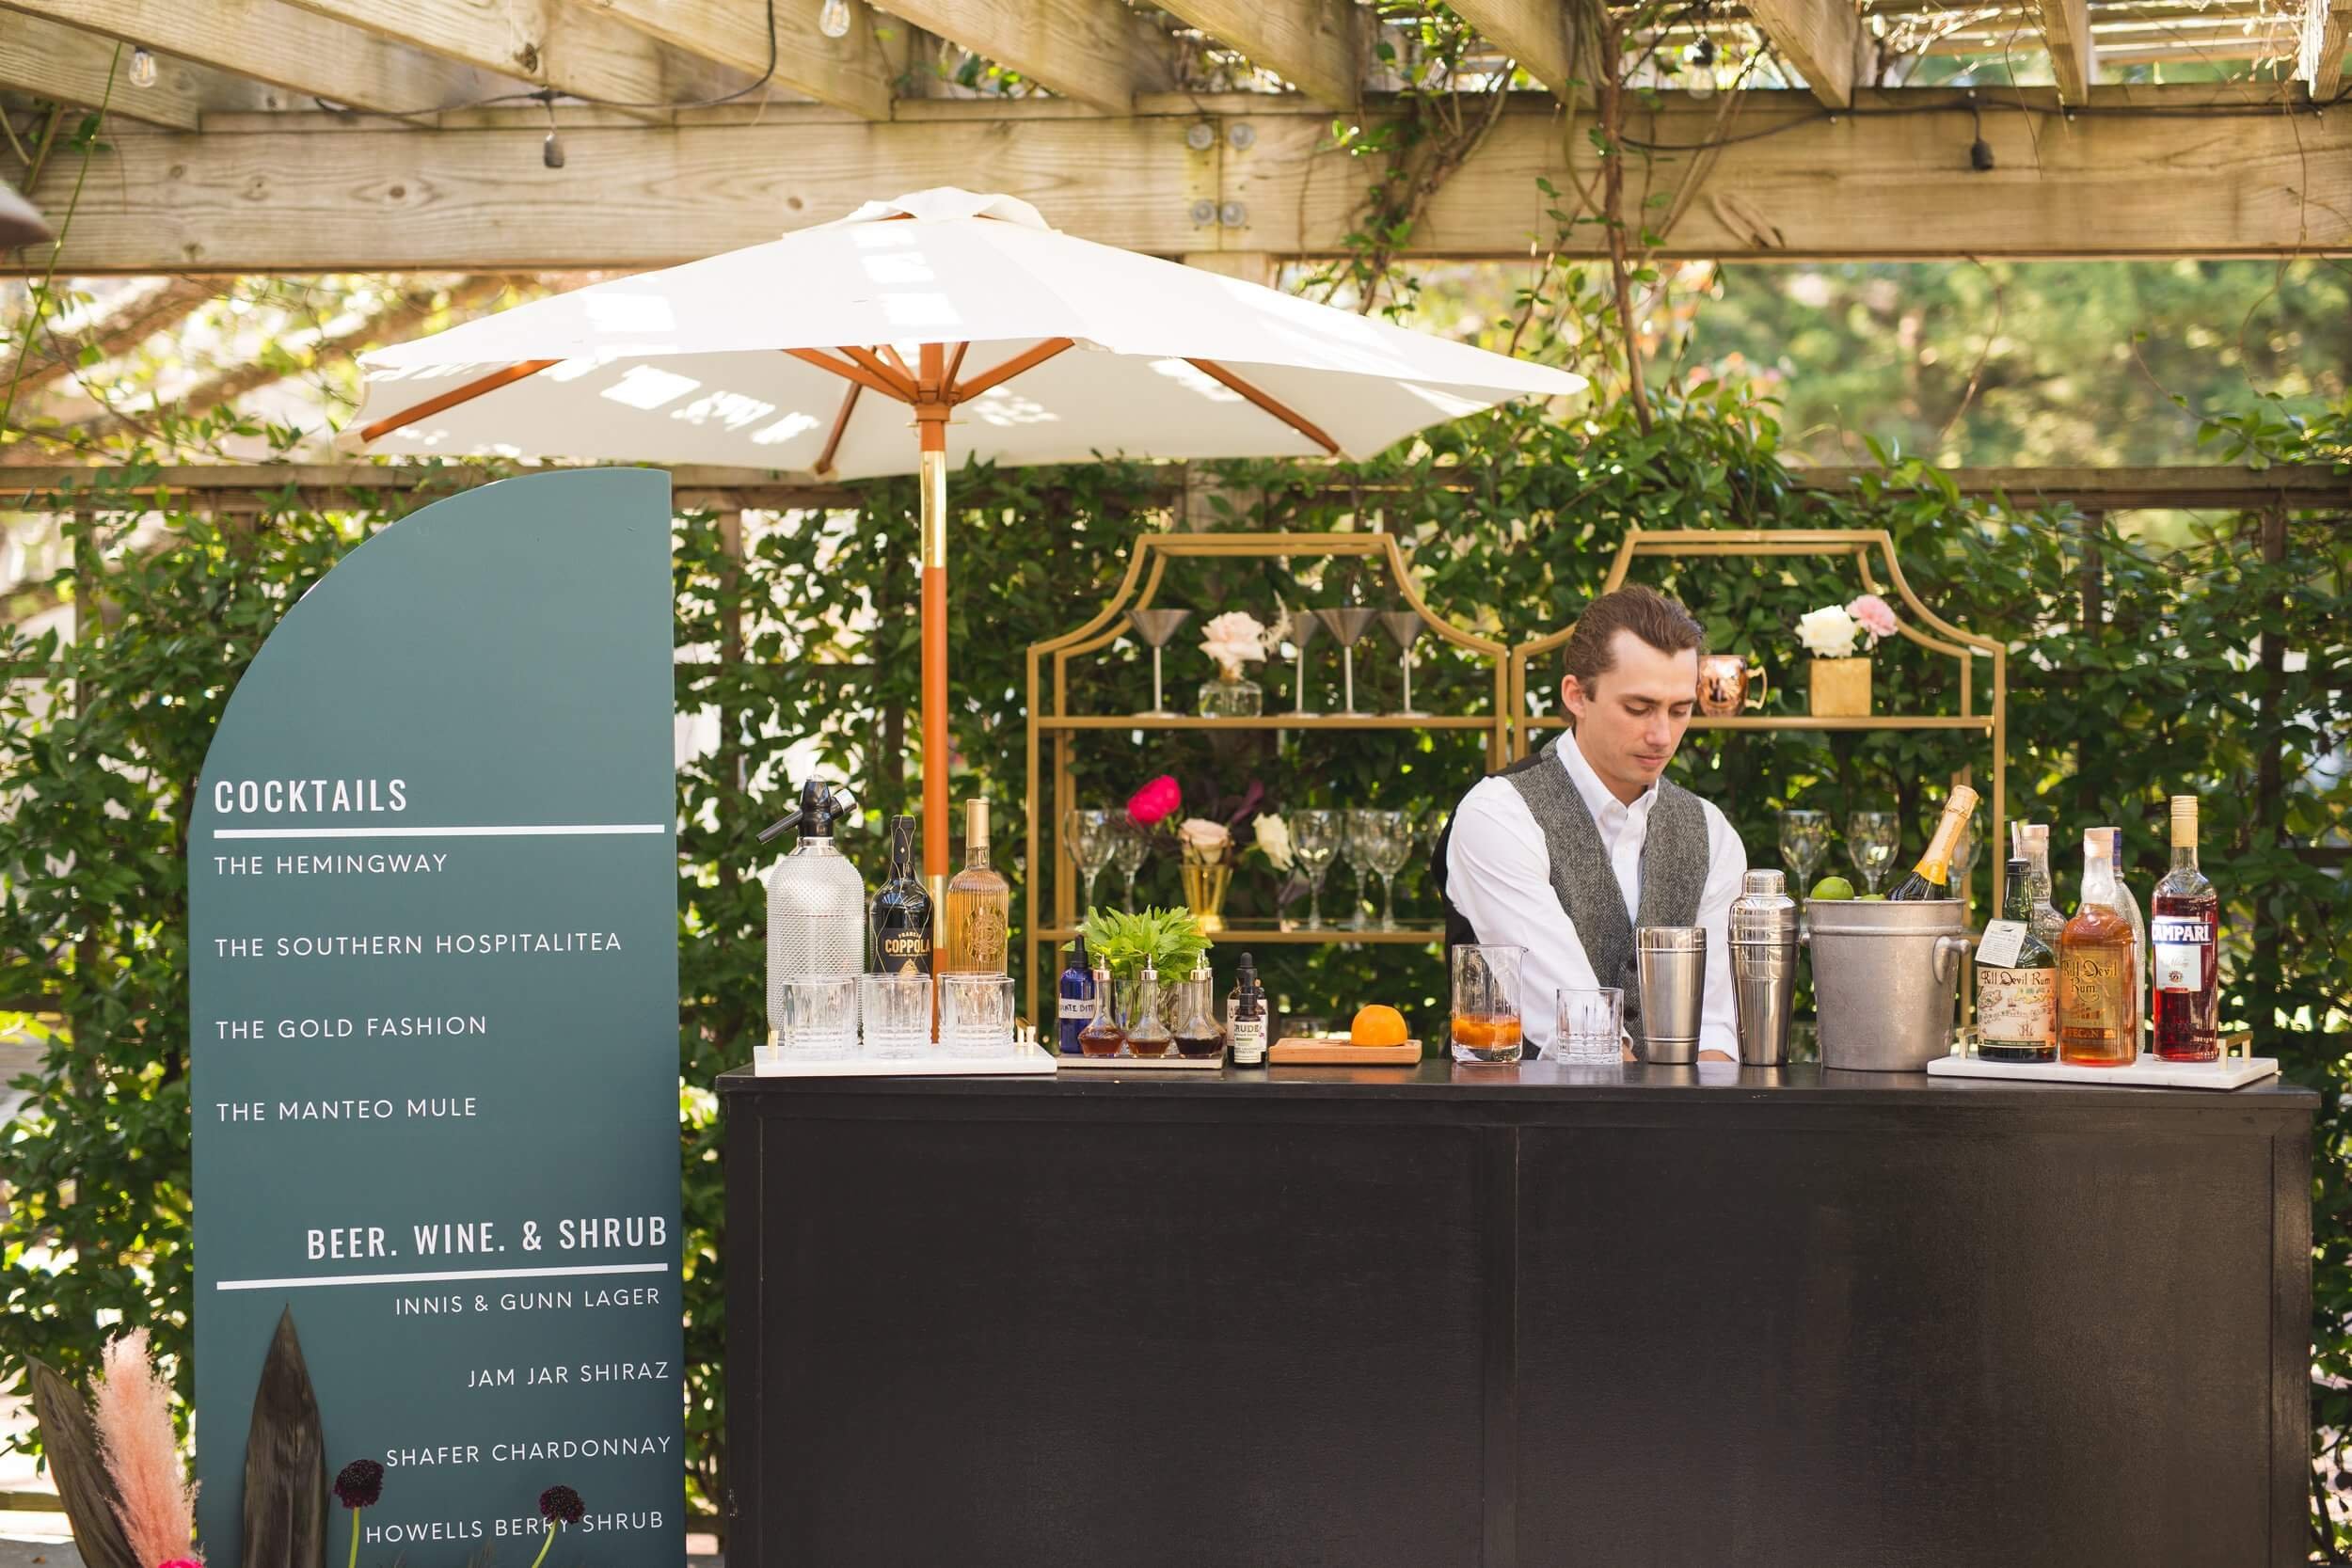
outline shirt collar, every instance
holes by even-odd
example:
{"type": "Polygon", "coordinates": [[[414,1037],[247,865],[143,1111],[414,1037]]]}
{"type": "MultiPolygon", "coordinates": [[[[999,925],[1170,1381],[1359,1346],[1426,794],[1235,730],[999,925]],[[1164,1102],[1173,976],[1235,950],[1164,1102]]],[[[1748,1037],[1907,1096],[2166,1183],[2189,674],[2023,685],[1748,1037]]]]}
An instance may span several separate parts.
{"type": "Polygon", "coordinates": [[[1582,754],[1572,729],[1562,736],[1553,748],[1597,823],[1644,820],[1657,795],[1656,784],[1649,786],[1629,804],[1620,800],[1600,779],[1582,754]]]}

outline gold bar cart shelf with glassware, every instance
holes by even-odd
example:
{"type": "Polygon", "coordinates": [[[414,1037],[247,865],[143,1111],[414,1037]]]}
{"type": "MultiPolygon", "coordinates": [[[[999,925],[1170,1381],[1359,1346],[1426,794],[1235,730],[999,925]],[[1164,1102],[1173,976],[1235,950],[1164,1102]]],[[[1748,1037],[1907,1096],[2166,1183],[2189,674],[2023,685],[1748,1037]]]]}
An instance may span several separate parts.
{"type": "MultiPolygon", "coordinates": [[[[1037,1019],[1041,984],[1050,987],[1053,951],[1077,935],[1079,874],[1065,842],[1065,825],[1076,801],[1073,767],[1074,749],[1101,732],[1137,734],[1197,732],[1299,732],[1303,735],[1393,732],[1449,732],[1483,735],[1485,766],[1498,768],[1511,757],[1509,651],[1505,645],[1447,622],[1433,612],[1416,587],[1396,536],[1384,531],[1153,533],[1137,540],[1121,581],[1098,614],[1070,632],[1031,644],[1027,651],[1025,948],[1025,1012],[1037,1019]],[[1171,562],[1317,559],[1355,558],[1385,567],[1391,588],[1436,637],[1492,665],[1492,709],[1476,714],[1274,713],[1247,717],[1095,713],[1072,710],[1071,676],[1073,664],[1098,654],[1127,634],[1128,611],[1153,609],[1171,562]],[[1050,775],[1043,751],[1051,744],[1050,775]]],[[[1229,925],[1210,935],[1217,945],[1365,943],[1431,945],[1443,940],[1438,925],[1397,928],[1290,927],[1260,923],[1229,925]]]]}

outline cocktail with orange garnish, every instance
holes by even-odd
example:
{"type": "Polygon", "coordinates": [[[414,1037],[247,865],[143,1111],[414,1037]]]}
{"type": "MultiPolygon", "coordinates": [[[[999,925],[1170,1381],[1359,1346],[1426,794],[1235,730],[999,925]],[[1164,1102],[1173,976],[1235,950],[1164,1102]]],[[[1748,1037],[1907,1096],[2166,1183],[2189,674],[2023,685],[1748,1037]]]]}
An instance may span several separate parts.
{"type": "Polygon", "coordinates": [[[1518,1063],[1522,1057],[1522,1020],[1519,981],[1526,949],[1514,945],[1465,944],[1452,949],[1452,1041],[1454,1059],[1473,1063],[1518,1063]]]}

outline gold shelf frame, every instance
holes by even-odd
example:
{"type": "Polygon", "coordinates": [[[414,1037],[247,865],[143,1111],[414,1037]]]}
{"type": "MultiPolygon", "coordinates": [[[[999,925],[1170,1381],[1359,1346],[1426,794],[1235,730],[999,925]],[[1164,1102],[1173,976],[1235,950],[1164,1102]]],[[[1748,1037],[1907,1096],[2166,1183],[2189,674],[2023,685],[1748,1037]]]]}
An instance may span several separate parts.
{"type": "MultiPolygon", "coordinates": [[[[1416,587],[1396,536],[1384,531],[1288,533],[1151,533],[1136,542],[1126,572],[1104,608],[1076,629],[1029,645],[1027,653],[1025,927],[1027,957],[1025,1011],[1039,1021],[1038,999],[1046,961],[1055,947],[1074,936],[1078,873],[1067,856],[1061,828],[1076,800],[1070,758],[1077,736],[1099,731],[1484,732],[1488,768],[1499,768],[1510,757],[1512,707],[1511,649],[1438,617],[1416,587]],[[1402,599],[1439,639],[1493,662],[1492,715],[1268,715],[1232,719],[1073,714],[1068,704],[1071,661],[1097,653],[1127,634],[1126,611],[1152,608],[1171,560],[1288,560],[1295,558],[1360,559],[1380,561],[1402,599]],[[1041,834],[1041,752],[1048,736],[1053,748],[1050,817],[1041,834]],[[1040,886],[1050,875],[1053,892],[1050,922],[1041,922],[1040,886]]],[[[1442,939],[1433,928],[1384,931],[1337,927],[1290,930],[1245,927],[1218,934],[1219,944],[1248,940],[1273,943],[1434,942],[1442,939]]]]}
{"type": "MultiPolygon", "coordinates": [[[[1794,716],[1693,717],[1691,728],[1792,732],[1880,732],[1945,730],[1980,733],[1989,736],[1991,831],[1983,847],[1991,864],[1993,912],[2003,907],[2006,859],[2007,691],[2005,643],[1966,630],[1936,614],[1916,594],[1903,576],[1891,535],[1886,530],[1757,530],[1646,531],[1636,528],[1622,540],[1600,593],[1623,587],[1637,559],[1805,557],[1851,560],[1866,593],[1884,594],[1873,570],[1873,554],[1883,561],[1886,582],[1910,613],[1899,621],[1899,634],[1911,642],[1956,659],[1959,672],[1959,715],[1880,715],[1853,718],[1794,716]],[[1973,660],[1980,655],[1991,658],[1990,710],[1978,710],[1973,660]]],[[[1514,754],[1526,755],[1534,731],[1565,728],[1564,718],[1529,714],[1529,668],[1533,661],[1564,646],[1575,629],[1574,621],[1553,633],[1515,646],[1508,657],[1514,754]]],[[[1955,782],[1969,782],[1964,769],[1955,782]]]]}

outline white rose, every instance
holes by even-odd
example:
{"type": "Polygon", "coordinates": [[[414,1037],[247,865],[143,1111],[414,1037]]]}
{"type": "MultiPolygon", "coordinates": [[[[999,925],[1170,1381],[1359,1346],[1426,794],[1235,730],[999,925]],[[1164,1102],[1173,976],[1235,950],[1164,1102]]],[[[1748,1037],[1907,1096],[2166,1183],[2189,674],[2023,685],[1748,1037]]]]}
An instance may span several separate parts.
{"type": "Polygon", "coordinates": [[[1828,606],[1801,616],[1797,626],[1798,639],[1812,655],[1824,658],[1842,658],[1853,655],[1861,634],[1861,626],[1843,606],[1828,606]]]}
{"type": "Polygon", "coordinates": [[[1184,848],[1203,858],[1214,858],[1224,850],[1231,841],[1231,832],[1222,824],[1209,819],[1187,818],[1179,826],[1178,836],[1184,848]]]}
{"type": "Polygon", "coordinates": [[[1263,660],[1266,656],[1266,628],[1253,617],[1244,611],[1230,611],[1213,618],[1203,629],[1202,645],[1204,652],[1224,670],[1237,673],[1240,664],[1263,660]]]}
{"type": "Polygon", "coordinates": [[[1276,870],[1287,873],[1294,865],[1294,854],[1287,824],[1279,815],[1265,812],[1256,816],[1253,822],[1255,844],[1276,870]]]}

